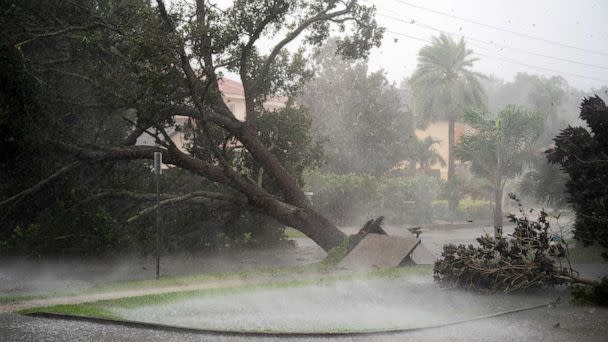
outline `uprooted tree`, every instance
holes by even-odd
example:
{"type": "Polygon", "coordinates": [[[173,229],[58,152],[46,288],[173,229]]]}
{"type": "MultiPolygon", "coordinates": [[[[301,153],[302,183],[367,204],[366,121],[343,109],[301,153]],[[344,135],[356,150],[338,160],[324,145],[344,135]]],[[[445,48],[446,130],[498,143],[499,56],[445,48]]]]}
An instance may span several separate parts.
{"type": "MultiPolygon", "coordinates": [[[[270,96],[290,96],[310,74],[302,48],[291,54],[285,47],[301,36],[303,45],[320,45],[334,28],[343,34],[337,41],[338,53],[349,59],[366,56],[371,47],[379,45],[383,33],[374,20],[374,8],[362,5],[356,0],[312,1],[282,0],[237,1],[225,8],[206,0],[167,7],[163,1],[120,0],[16,1],[2,10],[2,60],[10,62],[11,68],[3,68],[3,80],[12,93],[4,93],[2,99],[2,129],[8,129],[12,135],[2,137],[3,148],[11,152],[16,161],[23,157],[19,151],[26,143],[31,151],[57,156],[46,164],[36,165],[40,180],[3,189],[0,210],[6,218],[29,207],[43,207],[48,199],[49,190],[74,177],[95,178],[122,163],[153,159],[153,152],[162,152],[164,162],[202,177],[233,192],[194,191],[166,201],[197,200],[210,205],[252,206],[283,224],[300,230],[327,251],[336,246],[346,237],[336,226],[312,208],[293,173],[277,155],[272,139],[257,124],[268,114],[263,104],[270,96]],[[240,122],[224,101],[219,86],[225,71],[238,74],[243,85],[247,118],[240,122]],[[175,145],[168,132],[176,115],[190,116],[195,153],[186,153],[175,145]],[[153,136],[158,146],[137,146],[137,138],[145,134],[153,136]],[[255,180],[260,174],[273,180],[272,189],[255,180]],[[266,51],[259,47],[271,41],[276,43],[266,51]]],[[[116,187],[99,195],[126,196],[135,200],[146,197],[116,187]]],[[[1,228],[3,235],[9,227],[3,224],[1,228]]],[[[22,170],[31,171],[24,162],[22,170]]]]}

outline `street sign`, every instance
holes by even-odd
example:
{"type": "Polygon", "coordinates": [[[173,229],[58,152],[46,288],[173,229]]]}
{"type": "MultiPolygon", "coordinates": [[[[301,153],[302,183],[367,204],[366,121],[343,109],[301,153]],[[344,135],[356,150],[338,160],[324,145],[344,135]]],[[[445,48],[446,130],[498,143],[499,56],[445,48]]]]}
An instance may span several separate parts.
{"type": "Polygon", "coordinates": [[[161,166],[162,164],[162,153],[160,152],[154,152],[154,170],[156,174],[161,174],[162,172],[161,166]]]}

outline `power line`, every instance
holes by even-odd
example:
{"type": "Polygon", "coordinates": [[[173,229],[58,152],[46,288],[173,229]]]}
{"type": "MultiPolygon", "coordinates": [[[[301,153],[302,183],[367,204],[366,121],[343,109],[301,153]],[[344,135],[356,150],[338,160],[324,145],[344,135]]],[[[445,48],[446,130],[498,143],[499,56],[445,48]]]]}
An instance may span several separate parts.
{"type": "Polygon", "coordinates": [[[386,32],[401,36],[415,40],[420,41],[427,43],[432,43],[430,40],[417,37],[402,33],[389,30],[390,29],[386,29],[386,32]]]}
{"type": "Polygon", "coordinates": [[[378,16],[384,17],[393,20],[405,23],[414,25],[436,31],[464,37],[471,41],[477,42],[488,45],[499,47],[503,49],[507,49],[536,56],[580,65],[590,67],[606,70],[608,70],[608,67],[576,61],[559,57],[546,55],[533,52],[493,42],[489,42],[471,37],[463,34],[452,32],[446,31],[421,22],[417,20],[413,19],[406,20],[389,15],[380,13],[377,13],[378,16]]]}
{"type": "MultiPolygon", "coordinates": [[[[608,80],[591,77],[574,73],[567,72],[530,64],[513,59],[505,57],[495,56],[479,53],[474,53],[475,55],[491,59],[501,60],[506,62],[523,66],[530,68],[548,71],[558,74],[566,75],[574,77],[596,81],[604,83],[608,83],[608,80]]],[[[411,39],[428,43],[432,43],[430,40],[390,30],[387,29],[386,32],[411,39]]]]}
{"type": "Polygon", "coordinates": [[[531,68],[534,68],[547,71],[554,72],[554,73],[567,75],[580,78],[592,80],[600,82],[608,83],[608,80],[596,78],[569,72],[557,70],[549,68],[533,65],[506,57],[496,56],[492,56],[479,53],[473,53],[479,56],[496,59],[504,61],[515,64],[517,64],[531,68]]]}
{"type": "Polygon", "coordinates": [[[567,48],[574,49],[591,53],[599,55],[608,56],[608,53],[600,51],[597,51],[571,45],[565,44],[560,42],[554,41],[540,37],[533,36],[525,33],[519,32],[504,28],[480,22],[470,19],[454,15],[440,11],[417,5],[413,4],[400,0],[390,0],[407,6],[416,8],[433,13],[471,23],[496,30],[505,32],[530,39],[541,41],[547,43],[556,45],[567,48]]]}

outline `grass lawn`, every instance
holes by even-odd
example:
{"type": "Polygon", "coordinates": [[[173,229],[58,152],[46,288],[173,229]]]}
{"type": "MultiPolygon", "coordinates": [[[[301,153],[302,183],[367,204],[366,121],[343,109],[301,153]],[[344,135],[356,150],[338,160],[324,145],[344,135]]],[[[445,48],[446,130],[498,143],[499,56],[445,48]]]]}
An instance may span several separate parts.
{"type": "MultiPolygon", "coordinates": [[[[208,296],[217,296],[241,293],[266,289],[293,288],[319,284],[328,284],[340,281],[380,278],[404,278],[419,276],[432,276],[432,266],[411,266],[409,267],[384,269],[351,274],[316,274],[316,277],[308,277],[299,279],[271,281],[261,284],[234,286],[225,288],[216,288],[147,295],[108,300],[104,300],[74,305],[58,305],[26,309],[19,312],[23,314],[29,314],[37,312],[59,313],[98,318],[122,319],[111,312],[110,308],[131,308],[154,304],[161,304],[193,297],[208,296]]],[[[134,289],[135,283],[131,283],[129,287],[134,289]]],[[[171,280],[166,278],[167,283],[171,280]]]]}
{"type": "Polygon", "coordinates": [[[299,231],[295,229],[289,227],[285,229],[284,234],[285,237],[290,239],[295,238],[306,238],[306,235],[299,231]]]}
{"type": "Polygon", "coordinates": [[[301,266],[274,268],[264,268],[235,272],[216,272],[172,277],[162,276],[159,280],[153,279],[124,281],[98,284],[86,290],[58,292],[49,292],[30,294],[0,295],[0,304],[8,304],[22,302],[30,300],[58,297],[82,295],[147,288],[156,288],[178,286],[185,286],[193,284],[226,280],[233,280],[237,279],[244,280],[256,278],[269,278],[293,276],[300,276],[309,273],[330,272],[329,266],[320,263],[305,266],[301,266]]]}

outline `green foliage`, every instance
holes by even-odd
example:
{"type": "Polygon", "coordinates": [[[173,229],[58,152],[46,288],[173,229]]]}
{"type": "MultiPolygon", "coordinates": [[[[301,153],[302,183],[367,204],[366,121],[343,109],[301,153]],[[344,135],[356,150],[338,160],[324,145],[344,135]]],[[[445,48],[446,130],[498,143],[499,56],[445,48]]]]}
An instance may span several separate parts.
{"type": "Polygon", "coordinates": [[[547,213],[543,211],[538,212],[538,217],[534,220],[528,218],[520,202],[519,207],[519,216],[509,215],[509,221],[515,224],[514,233],[509,237],[503,237],[497,238],[486,235],[476,239],[480,246],[467,245],[457,245],[449,244],[444,246],[441,258],[434,265],[434,280],[442,285],[452,287],[459,287],[471,290],[510,292],[536,286],[554,286],[564,283],[568,277],[572,276],[568,268],[563,268],[555,261],[566,258],[566,245],[562,238],[551,231],[547,213]]]}
{"type": "Polygon", "coordinates": [[[285,228],[284,232],[285,238],[289,239],[300,238],[305,238],[306,236],[306,235],[297,230],[296,230],[292,228],[285,228]]]}
{"type": "Polygon", "coordinates": [[[418,66],[415,72],[409,81],[409,85],[411,89],[411,106],[417,118],[417,124],[423,127],[432,121],[451,118],[456,118],[463,113],[472,109],[484,109],[486,102],[486,95],[480,82],[485,76],[470,70],[477,58],[471,57],[473,50],[467,49],[463,38],[458,43],[443,33],[439,37],[432,37],[432,43],[424,47],[419,51],[418,66]]]}
{"type": "Polygon", "coordinates": [[[568,201],[576,214],[574,226],[574,237],[586,246],[595,242],[608,249],[608,185],[608,173],[606,169],[608,165],[608,109],[602,100],[598,96],[582,100],[580,118],[586,122],[587,127],[574,127],[570,126],[562,130],[554,139],[555,147],[548,151],[547,157],[550,163],[558,164],[569,177],[566,183],[566,191],[568,195],[568,201]]]}
{"type": "Polygon", "coordinates": [[[556,165],[548,162],[545,155],[537,154],[533,154],[531,162],[530,169],[524,173],[518,183],[519,192],[523,195],[533,198],[538,201],[546,204],[555,208],[565,208],[568,204],[566,194],[566,183],[569,177],[556,165]]]}
{"type": "Polygon", "coordinates": [[[435,199],[439,185],[435,178],[423,176],[414,178],[384,177],[350,174],[340,175],[316,172],[308,172],[306,176],[306,189],[313,192],[313,204],[322,214],[340,224],[358,224],[370,217],[385,216],[389,222],[407,223],[422,223],[431,221],[433,212],[431,201],[435,199]]]}
{"type": "Polygon", "coordinates": [[[503,218],[502,211],[502,202],[503,190],[507,180],[521,174],[533,158],[535,143],[543,129],[543,119],[541,115],[527,111],[515,106],[508,106],[494,117],[490,119],[487,114],[480,112],[467,112],[463,118],[474,130],[464,134],[455,148],[456,156],[463,161],[471,163],[470,169],[473,174],[481,178],[485,178],[492,186],[494,194],[494,224],[497,235],[499,233],[503,218]]]}
{"type": "Polygon", "coordinates": [[[115,314],[110,310],[106,308],[98,306],[93,303],[85,303],[83,304],[58,305],[40,308],[22,310],[20,313],[25,315],[37,312],[47,312],[59,314],[63,314],[86,317],[116,320],[120,319],[121,317],[115,314]]]}
{"type": "Polygon", "coordinates": [[[104,208],[99,207],[82,210],[66,207],[65,203],[60,202],[42,212],[35,222],[30,224],[23,228],[18,226],[14,228],[6,242],[7,246],[5,252],[17,253],[26,255],[39,256],[48,254],[79,255],[91,256],[103,254],[107,250],[115,248],[121,243],[125,236],[121,230],[121,226],[114,220],[104,208]]]}
{"type": "MultiPolygon", "coordinates": [[[[323,162],[324,150],[320,140],[315,140],[311,129],[312,121],[306,108],[290,105],[285,108],[271,111],[263,111],[257,121],[260,139],[282,163],[296,180],[301,184],[303,183],[302,177],[305,169],[313,170],[321,166],[323,162]]],[[[258,178],[260,170],[260,163],[254,160],[251,156],[247,155],[242,167],[247,169],[251,178],[258,178]]],[[[278,194],[278,188],[272,184],[273,180],[266,172],[263,179],[264,187],[278,194]]]]}
{"type": "Polygon", "coordinates": [[[416,138],[414,157],[414,160],[420,165],[421,170],[426,170],[430,169],[432,165],[439,164],[442,166],[446,166],[446,162],[436,150],[435,151],[434,145],[440,141],[435,140],[430,136],[429,136],[421,140],[416,138]]]}
{"type": "Polygon", "coordinates": [[[496,175],[500,173],[505,178],[511,178],[521,173],[526,162],[530,160],[537,139],[542,131],[543,120],[541,115],[513,106],[506,106],[494,119],[481,112],[469,112],[465,114],[464,121],[473,127],[474,131],[465,133],[456,147],[456,155],[463,161],[471,162],[471,171],[478,176],[494,182],[496,175]],[[499,152],[501,161],[499,166],[498,162],[499,152]]]}
{"type": "MultiPolygon", "coordinates": [[[[10,0],[0,13],[2,32],[0,36],[0,135],[3,159],[0,163],[0,202],[30,187],[77,159],[61,153],[49,140],[101,151],[135,143],[126,139],[134,128],[148,128],[151,133],[174,127],[174,116],[194,101],[175,47],[184,43],[196,71],[194,86],[205,90],[201,99],[206,110],[223,99],[211,82],[223,76],[216,66],[223,65],[230,71],[246,70],[242,75],[259,115],[251,125],[259,128],[259,137],[299,182],[303,168],[318,165],[322,155],[320,145],[309,136],[310,120],[302,108],[293,106],[274,112],[262,110],[264,100],[270,96],[291,96],[312,75],[304,48],[292,53],[283,48],[273,61],[258,49],[252,39],[273,37],[285,28],[294,30],[321,13],[331,13],[342,35],[337,42],[339,53],[349,58],[366,57],[371,47],[380,45],[383,30],[374,20],[375,8],[357,3],[341,11],[345,4],[337,1],[235,1],[229,6],[216,6],[203,0],[194,4],[170,3],[169,16],[179,31],[168,35],[157,4],[141,0],[69,1],[10,0]]],[[[0,212],[0,247],[6,252],[27,252],[35,255],[50,253],[99,253],[128,244],[129,250],[148,251],[154,242],[151,216],[126,226],[125,220],[150,205],[150,201],[110,197],[93,203],[89,199],[109,189],[151,194],[154,190],[149,164],[88,160],[89,164],[63,176],[46,191],[0,212]]],[[[248,208],[224,211],[188,203],[181,203],[163,211],[163,231],[167,249],[212,248],[239,245],[258,245],[282,240],[283,227],[262,212],[248,208]]],[[[208,164],[217,164],[217,159],[210,152],[209,145],[228,147],[225,158],[242,174],[255,179],[261,171],[259,165],[235,138],[217,126],[211,126],[209,142],[200,121],[192,123],[192,154],[208,164]]],[[[161,187],[166,194],[181,195],[194,189],[230,193],[228,189],[176,172],[166,172],[161,187]]],[[[330,24],[317,19],[312,27],[303,27],[303,46],[320,46],[329,35],[330,24]]],[[[279,192],[268,172],[262,178],[264,188],[279,196],[279,192]]]]}
{"type": "Polygon", "coordinates": [[[448,176],[450,193],[448,197],[450,208],[454,212],[460,195],[455,190],[457,186],[454,176],[453,156],[454,152],[455,121],[466,111],[475,110],[484,110],[486,105],[486,94],[480,82],[485,76],[470,69],[478,59],[471,56],[474,51],[467,49],[463,37],[457,42],[442,32],[438,37],[433,37],[431,44],[424,47],[419,51],[417,68],[408,83],[411,89],[410,104],[416,118],[417,125],[424,128],[432,121],[448,119],[450,123],[449,144],[448,176]]]}
{"type": "Polygon", "coordinates": [[[415,142],[411,120],[411,114],[404,109],[399,91],[387,81],[382,71],[370,73],[366,62],[355,62],[341,58],[336,55],[336,42],[331,40],[315,53],[315,64],[317,75],[302,89],[298,102],[309,108],[313,119],[313,130],[321,140],[325,140],[326,162],[324,170],[334,173],[343,174],[353,173],[380,176],[385,174],[399,162],[409,158],[415,142]]]}
{"type": "Polygon", "coordinates": [[[448,203],[448,207],[451,213],[450,215],[454,216],[458,207],[460,201],[462,197],[462,185],[460,177],[454,177],[451,179],[449,179],[441,185],[439,192],[439,197],[442,198],[447,199],[448,203]]]}
{"type": "Polygon", "coordinates": [[[459,201],[457,209],[455,213],[450,213],[448,200],[432,200],[433,214],[433,219],[444,220],[449,220],[456,219],[463,220],[486,219],[491,215],[493,206],[491,202],[487,200],[479,200],[463,199],[459,201]]]}
{"type": "Polygon", "coordinates": [[[550,144],[554,135],[569,122],[576,120],[576,115],[572,111],[580,105],[581,92],[569,86],[566,80],[560,76],[554,76],[548,77],[523,73],[518,73],[512,82],[505,82],[494,79],[490,79],[485,85],[488,93],[491,111],[495,112],[509,105],[515,105],[527,108],[533,112],[540,113],[544,119],[544,128],[538,139],[542,147],[550,144]]]}
{"type": "Polygon", "coordinates": [[[348,253],[349,251],[348,249],[351,237],[349,236],[343,240],[340,244],[332,249],[328,252],[326,257],[319,263],[322,268],[328,268],[336,266],[348,253]]]}

